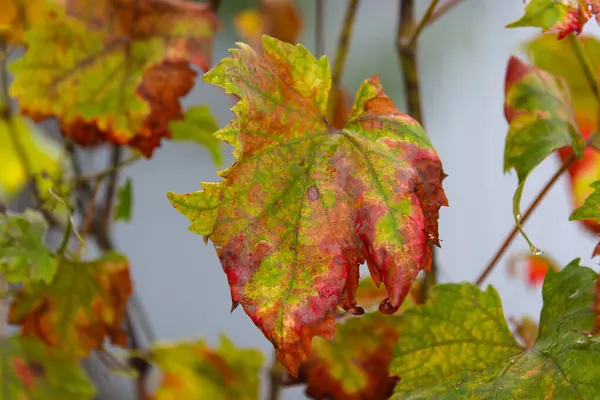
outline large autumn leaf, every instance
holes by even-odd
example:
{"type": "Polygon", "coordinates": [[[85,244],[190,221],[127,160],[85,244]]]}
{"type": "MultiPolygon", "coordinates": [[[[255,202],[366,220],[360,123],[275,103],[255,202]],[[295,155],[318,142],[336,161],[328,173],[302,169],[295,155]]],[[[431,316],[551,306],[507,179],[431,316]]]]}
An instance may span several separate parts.
{"type": "Polygon", "coordinates": [[[33,25],[24,35],[28,49],[25,56],[13,62],[10,67],[16,78],[9,91],[19,100],[23,112],[37,120],[52,117],[60,118],[64,133],[71,136],[84,145],[107,140],[138,148],[148,157],[160,143],[160,139],[169,136],[168,121],[183,118],[179,101],[194,85],[195,72],[190,68],[189,62],[208,68],[212,37],[218,25],[208,6],[177,0],[120,0],[116,1],[60,0],[49,17],[33,25]]]}
{"type": "Polygon", "coordinates": [[[533,399],[591,399],[597,397],[597,383],[600,378],[600,369],[596,368],[600,360],[600,340],[588,334],[593,328],[595,317],[592,307],[597,274],[589,268],[579,266],[579,260],[575,260],[559,272],[550,271],[547,275],[543,287],[544,304],[541,312],[539,331],[533,349],[522,349],[511,335],[503,315],[499,297],[493,287],[483,291],[471,284],[450,284],[433,287],[428,304],[404,312],[399,338],[390,372],[401,376],[393,399],[533,399]]]}
{"type": "Polygon", "coordinates": [[[338,305],[357,314],[363,312],[354,299],[361,263],[367,261],[373,279],[386,285],[388,297],[381,302],[380,310],[392,313],[400,307],[419,271],[429,266],[429,241],[439,245],[437,221],[440,206],[448,204],[442,188],[443,171],[440,160],[420,125],[412,118],[398,111],[384,92],[377,76],[366,80],[359,90],[348,123],[343,130],[333,129],[325,116],[331,80],[328,58],[315,59],[302,45],[293,46],[264,35],[263,40],[264,56],[243,44],[204,76],[205,81],[221,86],[241,99],[233,109],[237,117],[215,135],[235,146],[235,164],[219,174],[225,179],[219,183],[203,183],[204,191],[187,194],[168,193],[172,204],[192,221],[190,230],[212,240],[228,279],[234,304],[240,304],[275,347],[278,359],[294,374],[309,352],[313,335],[331,337],[334,330],[334,314],[338,305]]]}
{"type": "Polygon", "coordinates": [[[25,337],[33,336],[52,347],[60,348],[66,353],[82,357],[88,355],[91,350],[99,348],[106,337],[116,345],[125,345],[125,335],[122,329],[122,322],[127,301],[132,290],[129,272],[128,261],[121,255],[110,253],[97,260],[89,262],[78,262],[63,260],[59,266],[55,277],[50,285],[38,283],[28,283],[17,293],[11,305],[8,322],[21,325],[21,334],[25,337]]]}
{"type": "Polygon", "coordinates": [[[389,398],[397,381],[396,377],[390,377],[388,371],[392,356],[392,351],[395,346],[401,319],[396,316],[389,316],[378,313],[369,313],[359,318],[352,318],[337,324],[335,337],[331,341],[321,338],[316,338],[309,359],[300,366],[299,379],[293,383],[306,382],[306,393],[309,397],[317,399],[346,400],[354,400],[367,399],[376,400],[389,398]]]}
{"type": "Polygon", "coordinates": [[[91,400],[94,395],[94,388],[82,369],[78,360],[66,357],[59,351],[47,347],[34,339],[17,337],[11,337],[0,340],[0,388],[1,398],[7,400],[17,399],[22,400],[91,400]]]}
{"type": "MultiPolygon", "coordinates": [[[[585,73],[570,43],[556,40],[551,36],[543,35],[526,44],[525,48],[534,65],[556,75],[563,77],[567,83],[570,91],[577,123],[584,138],[588,139],[595,130],[598,106],[597,99],[586,78],[585,73]]],[[[590,185],[600,179],[600,153],[592,147],[587,147],[581,159],[575,161],[568,170],[572,194],[572,204],[574,209],[580,207],[593,190],[590,185]]],[[[580,40],[584,50],[596,74],[600,74],[600,41],[595,38],[582,36],[580,40]]],[[[594,219],[581,220],[586,228],[595,233],[600,233],[600,225],[594,219]]],[[[558,153],[563,163],[567,161],[573,154],[571,147],[562,147],[558,153]]]]}
{"type": "Polygon", "coordinates": [[[578,34],[582,31],[583,27],[591,17],[595,15],[598,21],[600,14],[600,0],[530,0],[525,9],[525,14],[518,20],[507,25],[508,28],[521,27],[539,27],[544,32],[558,33],[559,40],[564,37],[573,32],[578,34]]]}
{"type": "Polygon", "coordinates": [[[222,336],[218,349],[210,349],[203,340],[169,345],[156,345],[151,349],[149,360],[161,370],[162,376],[160,385],[157,389],[153,399],[158,400],[187,399],[202,400],[259,400],[260,371],[263,363],[263,356],[259,351],[252,349],[237,349],[226,337],[222,336]]]}
{"type": "MultiPolygon", "coordinates": [[[[547,72],[526,64],[513,56],[508,63],[505,85],[505,116],[510,125],[506,140],[504,159],[504,172],[515,169],[517,173],[519,184],[513,198],[513,212],[517,223],[520,228],[520,202],[525,183],[530,172],[555,150],[565,146],[572,146],[578,156],[582,155],[585,144],[582,136],[577,127],[566,84],[562,78],[553,76],[547,72]]],[[[525,237],[533,249],[533,244],[525,237]]]]}

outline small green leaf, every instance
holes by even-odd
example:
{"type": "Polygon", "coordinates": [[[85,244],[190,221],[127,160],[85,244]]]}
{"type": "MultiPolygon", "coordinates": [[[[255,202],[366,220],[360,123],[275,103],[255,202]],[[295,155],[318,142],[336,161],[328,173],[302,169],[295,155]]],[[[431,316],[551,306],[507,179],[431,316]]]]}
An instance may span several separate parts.
{"type": "Polygon", "coordinates": [[[582,206],[576,209],[571,215],[569,219],[570,221],[577,220],[582,220],[591,219],[600,220],[600,181],[596,181],[590,185],[595,191],[587,197],[582,206]]]}
{"type": "Polygon", "coordinates": [[[45,238],[47,226],[43,216],[37,211],[27,210],[21,214],[10,213],[6,214],[0,214],[0,270],[6,279],[11,282],[36,281],[42,281],[48,284],[53,280],[57,269],[57,261],[54,256],[45,246],[45,238]]]}
{"type": "Polygon", "coordinates": [[[213,134],[218,130],[218,126],[207,105],[190,107],[186,112],[183,120],[170,121],[170,125],[173,141],[193,141],[204,147],[209,151],[213,158],[214,164],[219,167],[222,163],[222,157],[220,147],[220,142],[213,134]]]}
{"type": "Polygon", "coordinates": [[[192,342],[177,343],[170,345],[157,345],[151,350],[150,361],[162,370],[162,381],[156,392],[155,400],[185,399],[204,400],[227,400],[231,399],[246,400],[259,400],[259,393],[260,373],[263,362],[263,355],[255,349],[240,349],[235,347],[225,336],[221,336],[220,345],[218,349],[210,349],[203,340],[192,342]]]}
{"type": "Polygon", "coordinates": [[[90,381],[84,372],[78,360],[65,358],[63,354],[42,344],[36,340],[19,337],[12,337],[3,340],[0,345],[0,398],[8,400],[14,399],[35,400],[92,400],[95,391],[90,381]]]}
{"type": "Polygon", "coordinates": [[[132,194],[132,183],[130,178],[127,178],[125,183],[119,190],[117,194],[117,204],[115,208],[114,215],[115,222],[121,220],[128,222],[131,220],[132,202],[133,195],[132,194]]]}
{"type": "Polygon", "coordinates": [[[520,227],[520,201],[526,180],[531,171],[556,149],[571,145],[576,155],[582,156],[585,143],[575,121],[569,94],[563,79],[555,77],[549,73],[524,63],[513,56],[508,65],[505,86],[505,115],[510,125],[507,137],[504,158],[504,172],[515,169],[519,180],[519,185],[513,198],[513,211],[517,224],[532,249],[536,249],[520,227]]]}
{"type": "Polygon", "coordinates": [[[530,0],[529,4],[525,8],[525,13],[522,18],[506,26],[507,28],[524,27],[539,27],[545,32],[557,32],[560,39],[572,32],[579,33],[590,16],[589,12],[582,10],[580,3],[587,0],[530,0]]]}
{"type": "Polygon", "coordinates": [[[491,287],[484,292],[471,284],[454,284],[440,285],[432,289],[430,300],[425,305],[405,311],[391,372],[400,376],[393,399],[558,399],[562,400],[595,398],[597,394],[597,383],[600,379],[600,369],[596,368],[600,360],[600,340],[587,334],[593,328],[595,316],[592,307],[597,274],[588,268],[579,266],[579,260],[575,260],[559,272],[549,271],[543,287],[544,306],[541,313],[539,333],[533,349],[522,350],[508,331],[497,292],[491,287]]]}

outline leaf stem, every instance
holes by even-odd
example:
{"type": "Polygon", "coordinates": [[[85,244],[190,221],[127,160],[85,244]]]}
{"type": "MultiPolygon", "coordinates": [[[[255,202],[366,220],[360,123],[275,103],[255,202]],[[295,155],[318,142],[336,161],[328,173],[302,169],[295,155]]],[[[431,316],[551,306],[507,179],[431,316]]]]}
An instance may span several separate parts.
{"type": "MultiPolygon", "coordinates": [[[[568,169],[575,161],[577,159],[573,154],[553,175],[547,182],[524,213],[520,221],[520,225],[523,226],[550,190],[558,180],[568,169]]],[[[507,236],[502,244],[486,267],[477,279],[476,284],[480,287],[485,280],[497,264],[500,259],[506,251],[516,236],[519,231],[519,227],[516,223],[515,226],[507,236]]]]}
{"type": "Polygon", "coordinates": [[[347,56],[350,37],[359,3],[359,0],[351,0],[346,11],[342,28],[338,43],[336,56],[332,74],[332,88],[339,85],[347,56]]]}

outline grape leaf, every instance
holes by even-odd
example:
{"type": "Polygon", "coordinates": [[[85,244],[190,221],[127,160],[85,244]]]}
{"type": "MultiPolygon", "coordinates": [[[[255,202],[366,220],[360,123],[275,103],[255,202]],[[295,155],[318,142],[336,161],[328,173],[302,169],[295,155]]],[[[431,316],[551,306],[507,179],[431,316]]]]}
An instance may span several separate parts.
{"type": "Polygon", "coordinates": [[[27,339],[19,337],[4,338],[0,344],[0,391],[2,399],[43,400],[89,400],[93,398],[94,389],[77,360],[67,358],[57,350],[49,348],[34,339],[27,339]]]}
{"type": "Polygon", "coordinates": [[[569,219],[570,221],[577,220],[593,219],[597,221],[600,220],[600,181],[596,181],[590,185],[593,191],[585,200],[583,204],[572,213],[569,219]]]}
{"type": "Polygon", "coordinates": [[[119,190],[117,194],[117,204],[114,211],[114,217],[115,221],[123,220],[127,222],[131,220],[132,203],[132,186],[131,179],[128,177],[125,183],[119,190]]]}
{"type": "Polygon", "coordinates": [[[350,319],[342,323],[337,324],[335,337],[330,341],[320,338],[315,338],[309,359],[300,366],[299,379],[293,383],[307,382],[306,395],[315,399],[349,400],[369,399],[376,400],[389,398],[397,381],[397,377],[389,377],[388,370],[392,356],[392,351],[395,346],[401,319],[396,316],[388,316],[377,313],[370,313],[362,317],[350,319]]]}
{"type": "Polygon", "coordinates": [[[222,165],[222,158],[219,140],[213,135],[219,128],[207,105],[190,107],[185,113],[183,120],[170,122],[170,128],[172,132],[172,139],[175,141],[193,141],[205,147],[210,153],[216,166],[222,165]]]}
{"type": "Polygon", "coordinates": [[[89,262],[79,262],[64,260],[60,263],[55,278],[50,286],[34,283],[28,283],[19,291],[12,302],[9,314],[9,322],[21,325],[21,334],[25,337],[34,336],[49,346],[59,348],[67,354],[82,357],[87,356],[91,350],[99,348],[106,336],[116,345],[125,345],[125,335],[121,327],[127,301],[132,289],[129,273],[128,262],[123,256],[111,252],[99,259],[89,262]]]}
{"type": "Polygon", "coordinates": [[[55,144],[44,139],[30,122],[17,116],[7,120],[0,117],[0,160],[2,160],[2,167],[0,171],[0,198],[11,198],[24,188],[31,177],[28,173],[35,174],[46,173],[52,176],[60,170],[60,152],[55,144]],[[20,153],[15,146],[13,138],[19,140],[19,146],[30,164],[26,167],[19,155],[20,153]]]}
{"type": "Polygon", "coordinates": [[[174,207],[191,220],[190,230],[212,240],[230,284],[233,303],[239,304],[274,345],[278,359],[295,375],[300,363],[308,357],[312,336],[332,337],[334,329],[334,317],[337,306],[356,313],[362,312],[354,300],[360,265],[366,260],[375,283],[385,283],[388,296],[379,306],[382,311],[392,313],[400,307],[430,250],[429,241],[439,245],[437,222],[440,207],[448,203],[442,188],[443,171],[440,160],[420,125],[412,118],[398,111],[383,91],[377,76],[366,80],[359,90],[348,122],[344,130],[333,129],[325,117],[331,80],[327,57],[317,60],[301,45],[293,46],[264,35],[263,40],[264,55],[260,55],[244,44],[205,75],[206,81],[220,86],[241,99],[233,109],[237,117],[215,135],[235,146],[236,163],[219,174],[225,179],[219,183],[203,183],[204,191],[187,194],[167,194],[174,207]]]}
{"type": "MultiPolygon", "coordinates": [[[[578,156],[582,155],[585,144],[582,136],[577,127],[570,102],[569,94],[561,77],[557,78],[546,72],[524,63],[515,57],[511,57],[507,70],[505,86],[505,116],[510,125],[507,137],[504,158],[504,172],[515,169],[518,175],[519,185],[513,197],[513,212],[517,223],[520,228],[520,202],[523,189],[529,173],[549,155],[554,151],[564,146],[571,145],[578,156]]],[[[524,235],[532,248],[534,248],[528,237],[524,235]]]]}
{"type": "Polygon", "coordinates": [[[203,340],[186,343],[179,343],[171,345],[157,345],[152,348],[149,361],[158,366],[162,372],[162,381],[155,394],[154,400],[186,399],[203,400],[227,400],[231,399],[248,400],[259,400],[260,371],[264,361],[261,353],[253,349],[237,349],[225,336],[221,336],[219,347],[215,350],[209,349],[203,340]]]}
{"type": "MultiPolygon", "coordinates": [[[[572,47],[568,42],[558,41],[551,37],[544,35],[526,44],[526,49],[531,59],[536,66],[556,75],[562,76],[567,83],[570,91],[577,123],[584,138],[588,139],[596,126],[596,115],[598,108],[598,102],[585,77],[585,73],[577,59],[572,47]]],[[[568,170],[572,193],[572,199],[573,209],[580,207],[593,190],[590,186],[593,182],[600,180],[600,153],[591,147],[586,147],[582,158],[574,161],[568,170]]],[[[600,74],[600,41],[592,37],[581,36],[580,40],[595,73],[600,74]]],[[[583,225],[593,233],[600,233],[600,224],[595,220],[582,220],[583,225]]],[[[570,159],[573,154],[571,146],[560,148],[558,153],[563,163],[570,159]]]]}
{"type": "Polygon", "coordinates": [[[539,27],[545,32],[558,33],[559,39],[563,38],[572,32],[579,34],[589,19],[595,14],[597,18],[600,11],[598,0],[530,0],[529,4],[525,7],[525,14],[518,20],[507,25],[508,28],[523,27],[539,27]]]}
{"type": "Polygon", "coordinates": [[[578,258],[559,272],[550,271],[546,277],[543,288],[544,305],[541,312],[539,332],[533,349],[521,349],[510,334],[503,315],[499,297],[491,286],[484,292],[470,284],[449,284],[432,287],[431,296],[425,305],[404,312],[398,343],[391,366],[391,373],[399,375],[400,379],[392,399],[535,399],[540,398],[561,400],[591,398],[597,396],[597,383],[600,378],[600,370],[594,367],[600,360],[600,340],[588,334],[593,327],[595,317],[592,307],[597,274],[587,267],[580,267],[578,258]]]}
{"type": "Polygon", "coordinates": [[[174,0],[121,0],[117,1],[65,0],[66,16],[63,9],[56,6],[51,16],[31,27],[24,35],[28,49],[24,57],[11,63],[10,68],[15,77],[9,93],[19,99],[23,112],[38,121],[50,117],[60,117],[64,132],[83,144],[92,144],[106,140],[136,148],[149,158],[162,137],[169,137],[168,121],[182,117],[179,98],[187,93],[194,84],[195,72],[189,67],[189,61],[207,68],[210,55],[210,41],[218,25],[211,11],[204,5],[174,0]]]}
{"type": "Polygon", "coordinates": [[[55,257],[45,246],[45,237],[48,226],[44,218],[38,211],[27,210],[21,214],[12,213],[4,214],[0,213],[0,270],[4,278],[10,282],[33,281],[41,281],[49,284],[53,279],[57,269],[57,261],[55,257]]]}

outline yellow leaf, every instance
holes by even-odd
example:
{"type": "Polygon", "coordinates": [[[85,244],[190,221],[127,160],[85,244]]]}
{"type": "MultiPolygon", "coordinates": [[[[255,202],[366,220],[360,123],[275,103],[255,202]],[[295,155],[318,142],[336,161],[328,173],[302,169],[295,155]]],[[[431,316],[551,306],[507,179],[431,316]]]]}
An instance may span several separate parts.
{"type": "Polygon", "coordinates": [[[51,176],[59,172],[60,168],[59,160],[60,156],[58,147],[47,140],[43,139],[30,122],[20,117],[13,117],[12,120],[0,119],[0,174],[0,198],[10,198],[24,188],[29,177],[27,169],[30,168],[32,175],[45,172],[51,176]],[[25,166],[18,151],[20,147],[28,161],[29,166],[25,166]],[[18,141],[19,147],[16,147],[12,136],[18,141]]]}

